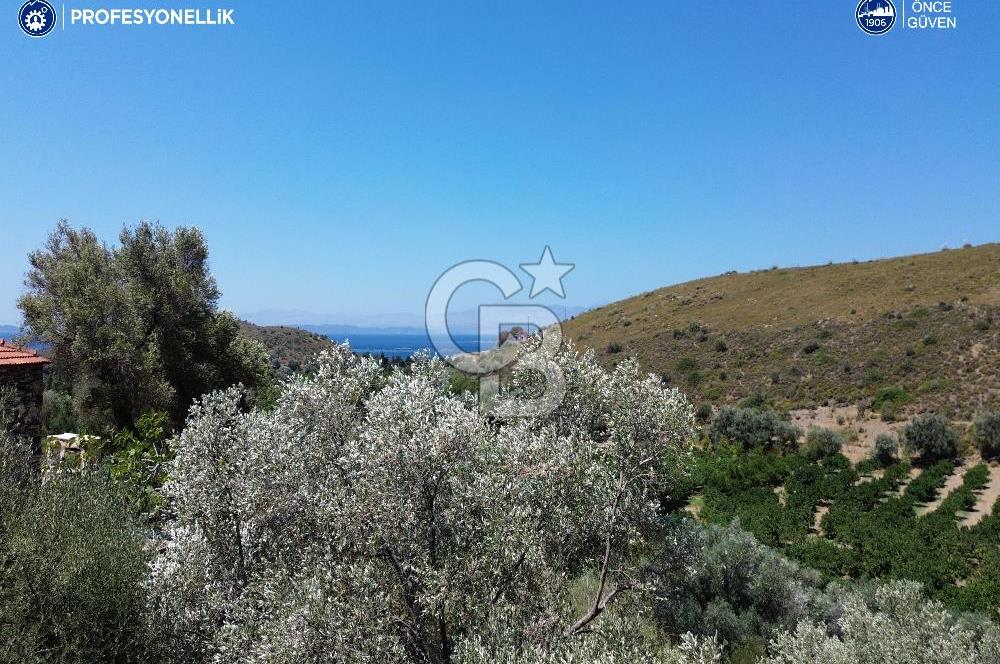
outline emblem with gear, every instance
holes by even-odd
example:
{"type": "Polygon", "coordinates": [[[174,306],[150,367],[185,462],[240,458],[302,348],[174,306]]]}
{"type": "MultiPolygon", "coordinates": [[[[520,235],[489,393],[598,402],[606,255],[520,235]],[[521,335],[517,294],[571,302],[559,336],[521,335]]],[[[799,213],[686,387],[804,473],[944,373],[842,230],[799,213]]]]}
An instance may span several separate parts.
{"type": "Polygon", "coordinates": [[[52,5],[45,0],[29,0],[21,6],[19,13],[19,26],[23,32],[32,37],[39,37],[47,35],[54,28],[56,21],[56,12],[52,5]]]}

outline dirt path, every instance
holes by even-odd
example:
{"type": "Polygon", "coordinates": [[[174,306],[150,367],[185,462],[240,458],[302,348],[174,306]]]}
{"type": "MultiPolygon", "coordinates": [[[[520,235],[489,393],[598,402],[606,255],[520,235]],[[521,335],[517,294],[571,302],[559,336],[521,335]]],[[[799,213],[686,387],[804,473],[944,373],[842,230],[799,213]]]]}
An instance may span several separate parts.
{"type": "Polygon", "coordinates": [[[990,475],[988,482],[985,488],[979,492],[976,504],[972,511],[967,513],[960,525],[971,527],[975,525],[992,512],[994,506],[1000,497],[1000,463],[994,461],[989,464],[990,475]]]}
{"type": "Polygon", "coordinates": [[[939,489],[934,499],[924,505],[915,508],[916,515],[920,517],[935,510],[944,501],[948,494],[960,487],[963,483],[965,474],[971,465],[964,465],[956,468],[955,472],[948,476],[943,487],[939,489]]]}
{"type": "Polygon", "coordinates": [[[859,419],[856,406],[840,406],[836,407],[822,406],[815,409],[802,409],[790,411],[790,415],[793,423],[806,430],[812,427],[830,428],[844,433],[845,437],[852,438],[856,435],[856,440],[846,440],[842,453],[854,464],[870,457],[875,438],[882,433],[894,434],[899,432],[906,422],[883,422],[877,413],[869,412],[859,419]]]}
{"type": "Polygon", "coordinates": [[[824,503],[820,503],[815,514],[814,519],[813,529],[819,537],[823,537],[824,533],[821,524],[823,517],[829,512],[830,508],[829,504],[824,503]]]}

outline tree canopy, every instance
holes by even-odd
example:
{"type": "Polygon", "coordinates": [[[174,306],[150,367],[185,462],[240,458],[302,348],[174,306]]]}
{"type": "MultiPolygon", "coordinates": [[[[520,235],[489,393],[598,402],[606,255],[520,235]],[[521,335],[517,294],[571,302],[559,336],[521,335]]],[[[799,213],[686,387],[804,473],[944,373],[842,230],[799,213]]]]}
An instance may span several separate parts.
{"type": "Polygon", "coordinates": [[[541,639],[562,639],[584,631],[618,600],[646,592],[638,572],[644,546],[658,529],[657,498],[674,490],[677,476],[686,472],[692,434],[693,410],[684,397],[626,361],[611,373],[599,368],[592,353],[581,357],[568,350],[559,357],[569,376],[565,404],[547,418],[504,421],[480,413],[472,397],[451,392],[445,363],[423,358],[386,376],[376,360],[356,357],[343,345],[320,357],[318,373],[288,382],[273,411],[244,410],[238,388],[210,395],[195,407],[184,431],[170,444],[176,454],[165,489],[172,515],[172,540],[153,570],[153,585],[159,613],[180,658],[280,662],[316,661],[335,651],[340,661],[454,662],[457,643],[470,634],[514,648],[541,639]],[[580,610],[567,609],[568,584],[585,569],[593,569],[597,582],[580,610]]]}
{"type": "Polygon", "coordinates": [[[25,279],[26,291],[19,301],[28,335],[48,346],[56,376],[70,388],[83,422],[92,429],[131,427],[142,413],[155,410],[166,411],[178,425],[195,399],[208,392],[240,382],[254,389],[265,386],[270,377],[264,348],[239,336],[237,318],[218,309],[219,290],[209,270],[208,251],[203,235],[197,228],[179,228],[171,232],[159,224],[144,221],[121,232],[118,246],[107,246],[88,228],[78,230],[62,220],[43,247],[29,255],[30,269],[25,279]]]}

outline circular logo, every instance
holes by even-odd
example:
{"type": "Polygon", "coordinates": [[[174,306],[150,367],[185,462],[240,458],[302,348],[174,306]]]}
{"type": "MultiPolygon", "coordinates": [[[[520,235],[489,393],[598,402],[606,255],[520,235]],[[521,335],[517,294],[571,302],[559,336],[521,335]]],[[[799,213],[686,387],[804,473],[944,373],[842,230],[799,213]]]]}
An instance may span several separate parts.
{"type": "Polygon", "coordinates": [[[24,33],[32,37],[42,37],[52,31],[56,23],[57,15],[53,6],[47,0],[29,0],[20,7],[18,18],[19,26],[24,33]]]}
{"type": "Polygon", "coordinates": [[[896,17],[896,10],[892,0],[861,0],[857,6],[856,13],[856,21],[860,28],[865,32],[871,35],[883,35],[893,27],[896,17]]]}

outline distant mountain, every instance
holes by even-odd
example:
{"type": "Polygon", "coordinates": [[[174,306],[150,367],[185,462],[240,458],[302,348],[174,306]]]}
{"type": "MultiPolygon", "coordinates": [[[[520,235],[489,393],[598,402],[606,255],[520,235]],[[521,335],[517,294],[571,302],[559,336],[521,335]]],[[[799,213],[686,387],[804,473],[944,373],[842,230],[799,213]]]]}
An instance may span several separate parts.
{"type": "Polygon", "coordinates": [[[592,310],[564,324],[563,332],[583,346],[595,349],[602,362],[611,365],[633,356],[644,370],[657,373],[698,400],[729,404],[761,391],[785,407],[806,407],[828,401],[847,404],[884,401],[889,394],[907,410],[940,410],[965,420],[979,412],[1000,409],[1000,243],[986,245],[871,261],[804,267],[776,268],[711,277],[654,290],[592,310]]]}
{"type": "Polygon", "coordinates": [[[293,309],[271,309],[244,314],[242,318],[254,324],[264,326],[293,326],[302,328],[319,326],[345,328],[370,328],[374,329],[423,328],[424,324],[423,314],[401,313],[373,314],[320,313],[293,309]]]}
{"type": "Polygon", "coordinates": [[[300,325],[295,327],[332,338],[343,338],[360,335],[407,335],[422,336],[426,333],[424,327],[365,327],[349,325],[339,325],[328,324],[324,325],[300,325]]]}
{"type": "MultiPolygon", "coordinates": [[[[334,337],[362,334],[425,334],[425,322],[423,314],[407,313],[367,314],[324,314],[306,311],[274,309],[245,314],[243,319],[258,326],[291,326],[334,337]]],[[[464,310],[449,312],[449,329],[456,334],[475,334],[478,330],[478,310],[464,310]]],[[[548,305],[561,320],[571,318],[591,308],[579,306],[561,305],[548,305]]]]}

